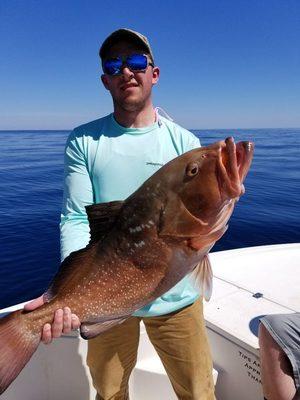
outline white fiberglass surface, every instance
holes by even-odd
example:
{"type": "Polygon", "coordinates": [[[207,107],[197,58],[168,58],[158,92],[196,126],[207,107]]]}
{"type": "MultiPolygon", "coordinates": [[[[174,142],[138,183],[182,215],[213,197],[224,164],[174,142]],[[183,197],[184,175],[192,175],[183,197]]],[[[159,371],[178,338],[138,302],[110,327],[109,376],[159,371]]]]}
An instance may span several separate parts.
{"type": "Polygon", "coordinates": [[[287,244],[246,248],[226,251],[213,253],[210,256],[215,277],[225,282],[230,283],[253,294],[257,293],[261,293],[266,300],[269,300],[281,306],[286,307],[292,311],[300,311],[300,243],[294,244],[287,244]]]}

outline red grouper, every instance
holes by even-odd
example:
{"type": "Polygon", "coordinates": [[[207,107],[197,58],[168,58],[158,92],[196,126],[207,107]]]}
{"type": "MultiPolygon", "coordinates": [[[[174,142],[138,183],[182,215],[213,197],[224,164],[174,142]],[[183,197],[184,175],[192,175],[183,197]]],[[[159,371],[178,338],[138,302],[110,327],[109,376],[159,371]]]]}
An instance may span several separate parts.
{"type": "Polygon", "coordinates": [[[191,273],[205,299],[209,300],[212,289],[212,273],[208,257],[208,252],[217,240],[221,238],[227,228],[227,224],[238,198],[245,192],[243,182],[252,161],[254,145],[246,141],[235,144],[233,138],[229,137],[224,141],[192,150],[170,161],[145,182],[138,190],[125,200],[93,205],[86,207],[90,225],[91,241],[85,248],[70,254],[64,261],[44,297],[46,302],[43,306],[31,312],[17,311],[10,314],[0,320],[0,394],[4,391],[15,378],[29,360],[41,341],[41,333],[43,324],[52,322],[54,311],[68,305],[81,321],[80,334],[85,339],[92,338],[129,318],[133,313],[169,290],[186,275],[191,273]]]}

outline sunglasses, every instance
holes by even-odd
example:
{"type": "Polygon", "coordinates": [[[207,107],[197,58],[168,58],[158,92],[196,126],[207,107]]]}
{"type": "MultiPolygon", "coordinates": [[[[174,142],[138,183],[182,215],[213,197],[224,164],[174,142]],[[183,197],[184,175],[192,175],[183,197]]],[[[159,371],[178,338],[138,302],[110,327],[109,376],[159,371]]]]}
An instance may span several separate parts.
{"type": "Polygon", "coordinates": [[[141,54],[133,54],[129,56],[117,57],[106,59],[103,63],[103,70],[105,74],[109,75],[114,76],[122,74],[122,70],[125,65],[133,72],[143,72],[147,69],[148,65],[155,67],[153,63],[149,61],[147,55],[141,54]]]}

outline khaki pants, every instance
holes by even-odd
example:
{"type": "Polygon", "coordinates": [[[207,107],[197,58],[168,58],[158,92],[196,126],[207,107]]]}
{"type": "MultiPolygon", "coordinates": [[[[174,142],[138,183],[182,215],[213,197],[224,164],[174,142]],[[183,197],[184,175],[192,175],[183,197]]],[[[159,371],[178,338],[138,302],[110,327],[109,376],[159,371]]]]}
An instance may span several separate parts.
{"type": "MultiPolygon", "coordinates": [[[[212,374],[212,360],[206,334],[201,300],[197,300],[195,303],[171,314],[157,317],[148,317],[144,318],[132,317],[119,325],[93,339],[89,340],[87,361],[97,393],[97,400],[124,400],[129,399],[128,390],[128,380],[136,362],[139,337],[139,326],[142,318],[149,337],[163,363],[178,399],[183,400],[214,400],[214,388],[212,374]]],[[[169,400],[167,399],[153,399],[157,400],[169,400]]]]}

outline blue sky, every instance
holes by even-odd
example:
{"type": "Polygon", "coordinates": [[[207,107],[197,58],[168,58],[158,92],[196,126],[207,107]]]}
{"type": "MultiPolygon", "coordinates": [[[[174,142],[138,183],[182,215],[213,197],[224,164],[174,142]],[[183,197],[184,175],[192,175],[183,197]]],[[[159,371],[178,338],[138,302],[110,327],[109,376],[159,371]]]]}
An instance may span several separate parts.
{"type": "Polygon", "coordinates": [[[161,79],[154,91],[154,104],[162,107],[180,124],[190,129],[231,128],[300,127],[300,0],[261,0],[159,1],[114,1],[0,0],[0,129],[68,129],[111,112],[112,104],[109,93],[103,88],[99,78],[101,73],[98,50],[101,43],[109,33],[120,27],[129,27],[145,34],[151,42],[157,65],[161,66],[161,79]]]}

